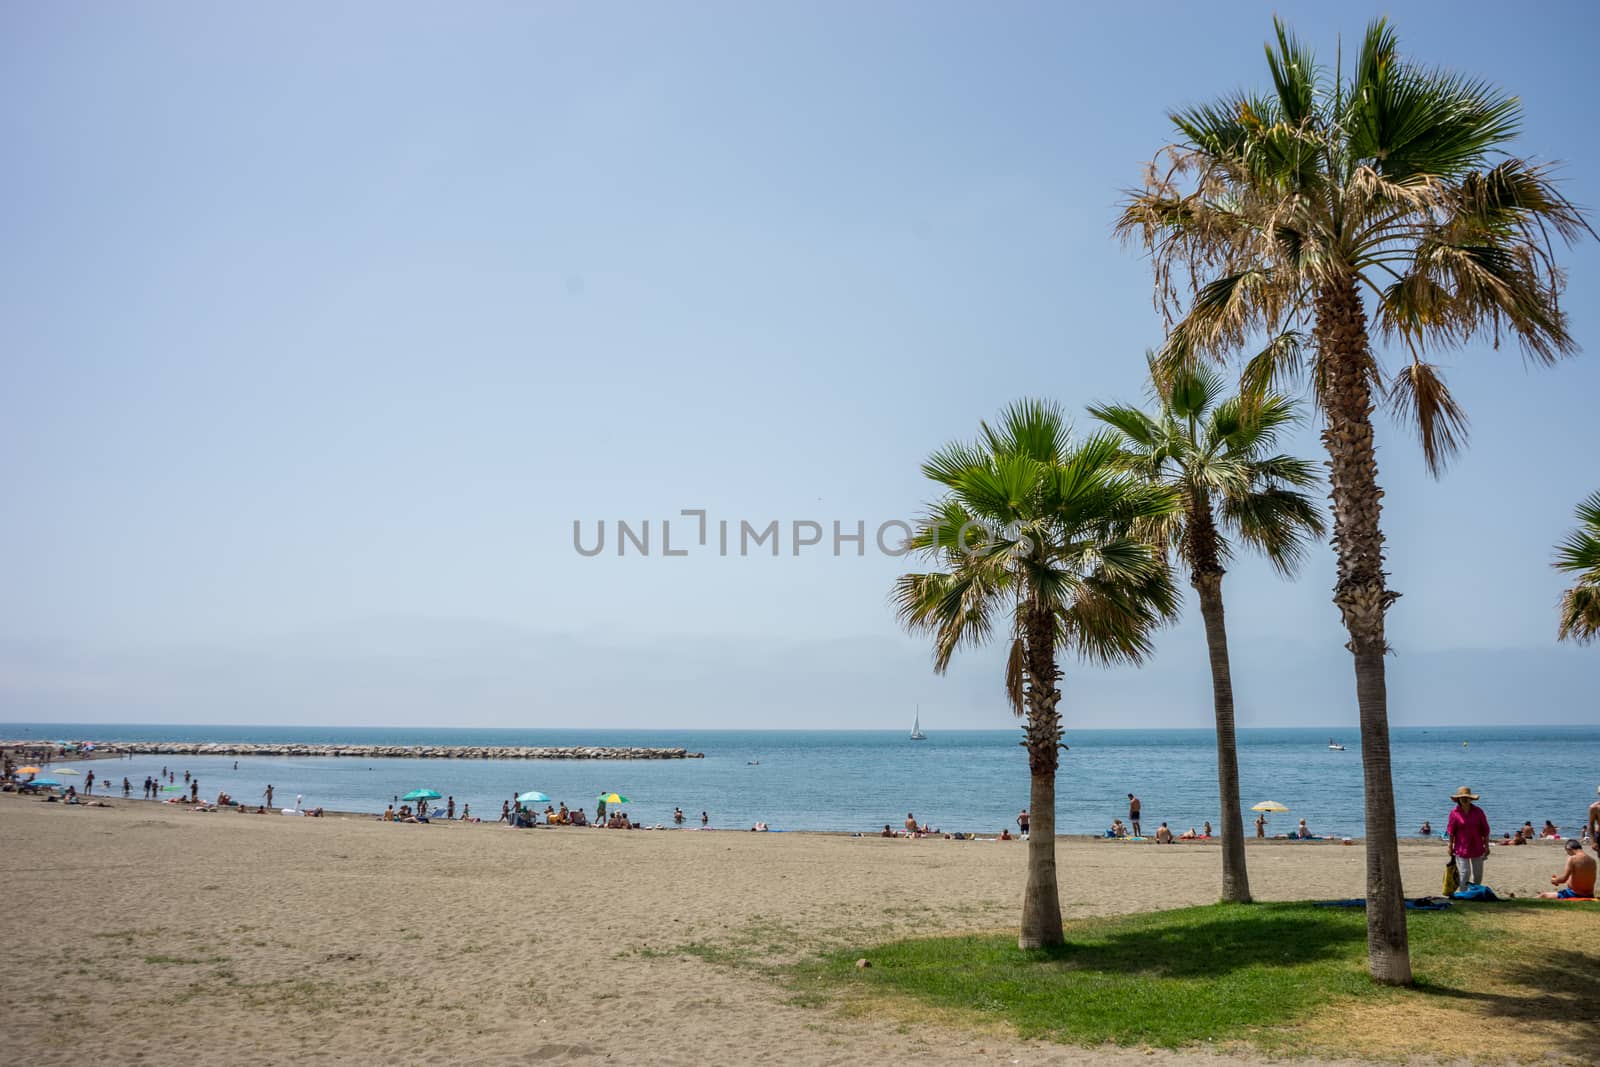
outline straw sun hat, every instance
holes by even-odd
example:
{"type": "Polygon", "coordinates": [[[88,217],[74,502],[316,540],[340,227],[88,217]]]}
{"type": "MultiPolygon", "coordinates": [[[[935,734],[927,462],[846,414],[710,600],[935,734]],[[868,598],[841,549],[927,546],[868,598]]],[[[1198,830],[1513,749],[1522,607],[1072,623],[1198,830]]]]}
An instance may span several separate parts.
{"type": "Polygon", "coordinates": [[[1466,786],[1462,786],[1449,798],[1453,801],[1458,801],[1463,799],[1475,802],[1480,799],[1479,795],[1472,793],[1470,789],[1466,786]]]}

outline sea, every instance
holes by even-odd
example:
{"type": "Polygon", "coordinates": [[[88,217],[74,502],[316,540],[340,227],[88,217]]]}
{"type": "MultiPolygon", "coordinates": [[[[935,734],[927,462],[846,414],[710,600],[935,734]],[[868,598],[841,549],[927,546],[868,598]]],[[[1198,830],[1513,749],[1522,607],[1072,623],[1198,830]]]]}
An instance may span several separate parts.
{"type": "MultiPolygon", "coordinates": [[[[704,759],[633,761],[553,761],[152,756],[78,764],[102,780],[130,778],[136,798],[144,778],[165,768],[199,777],[201,796],[213,800],[219,791],[255,805],[271,783],[278,806],[302,803],[334,810],[380,812],[392,799],[414,789],[432,788],[490,820],[515,793],[535,790],[592,812],[601,793],[617,792],[629,798],[624,808],[640,824],[672,826],[675,807],[697,828],[703,811],[712,828],[748,830],[759,820],[775,831],[877,832],[887,823],[899,829],[907,815],[942,830],[992,834],[1010,826],[1028,801],[1028,768],[1019,730],[929,731],[927,740],[911,741],[905,731],[705,730],[416,729],[282,726],[204,726],[0,723],[3,739],[412,745],[569,745],[686,747],[704,759]]],[[[1580,830],[1600,781],[1600,726],[1432,726],[1392,729],[1391,754],[1399,833],[1414,837],[1425,819],[1439,832],[1452,806],[1447,797],[1464,784],[1477,793],[1495,831],[1550,819],[1568,835],[1580,830]]],[[[1058,833],[1098,834],[1127,812],[1126,794],[1140,796],[1146,833],[1165,821],[1175,834],[1219,820],[1214,732],[1194,730],[1081,730],[1068,732],[1057,781],[1058,833]]],[[[1270,816],[1268,834],[1288,832],[1303,817],[1315,835],[1361,836],[1364,823],[1360,741],[1354,734],[1321,728],[1239,730],[1239,760],[1244,808],[1269,799],[1289,807],[1289,813],[1270,816]]]]}

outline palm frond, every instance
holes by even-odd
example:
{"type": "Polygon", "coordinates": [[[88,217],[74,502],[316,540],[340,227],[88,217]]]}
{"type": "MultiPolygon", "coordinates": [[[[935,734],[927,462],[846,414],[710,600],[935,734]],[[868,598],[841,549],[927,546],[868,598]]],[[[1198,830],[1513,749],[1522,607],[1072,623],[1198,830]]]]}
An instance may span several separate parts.
{"type": "Polygon", "coordinates": [[[1417,432],[1428,471],[1437,478],[1447,462],[1464,446],[1467,436],[1467,416],[1450,393],[1436,366],[1419,361],[1414,361],[1397,373],[1389,387],[1388,401],[1392,414],[1417,432]]]}

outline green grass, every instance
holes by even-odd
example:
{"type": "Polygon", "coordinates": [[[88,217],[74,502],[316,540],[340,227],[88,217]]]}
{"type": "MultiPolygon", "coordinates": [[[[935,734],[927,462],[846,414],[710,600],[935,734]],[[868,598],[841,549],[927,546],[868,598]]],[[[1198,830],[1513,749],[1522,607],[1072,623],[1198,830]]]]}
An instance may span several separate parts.
{"type": "Polygon", "coordinates": [[[1522,1007],[1562,1011],[1558,1001],[1583,994],[1582,975],[1594,959],[1574,960],[1574,974],[1552,973],[1544,937],[1527,937],[1517,923],[1565,923],[1579,917],[1553,906],[1516,902],[1475,908],[1461,905],[1444,912],[1407,912],[1418,989],[1396,990],[1375,986],[1366,975],[1365,915],[1358,909],[1319,908],[1306,903],[1211,906],[1067,924],[1067,944],[1059,949],[1022,952],[1011,934],[917,939],[831,952],[793,971],[794,986],[812,990],[829,987],[874,999],[878,1008],[885,997],[979,1023],[1008,1023],[1022,1036],[1089,1045],[1105,1042],[1168,1047],[1241,1040],[1280,1051],[1303,1051],[1308,1047],[1292,1027],[1333,1010],[1400,1005],[1417,1012],[1433,1001],[1443,1010],[1518,1016],[1522,1007]],[[853,963],[862,956],[873,966],[858,970],[853,963]]]}

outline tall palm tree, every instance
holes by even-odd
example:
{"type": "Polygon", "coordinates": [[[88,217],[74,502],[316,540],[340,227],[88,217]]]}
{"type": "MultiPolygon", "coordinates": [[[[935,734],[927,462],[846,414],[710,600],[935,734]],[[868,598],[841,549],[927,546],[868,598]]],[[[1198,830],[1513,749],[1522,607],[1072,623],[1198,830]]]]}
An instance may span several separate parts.
{"type": "Polygon", "coordinates": [[[1137,535],[1137,527],[1170,514],[1178,504],[1170,490],[1141,481],[1118,466],[1118,443],[1108,432],[1075,442],[1058,406],[1026,399],[1008,407],[994,427],[983,423],[977,443],[952,443],[931,455],[921,469],[942,491],[909,545],[939,569],[900,576],[891,595],[906,628],[933,637],[935,670],[943,674],[958,648],[985,643],[1002,625],[1010,637],[1004,692],[1013,711],[1025,719],[1023,730],[1030,771],[1030,836],[1019,946],[1028,950],[1063,943],[1055,857],[1055,779],[1063,733],[1058,648],[1101,663],[1138,662],[1150,653],[1149,633],[1176,613],[1178,599],[1162,556],[1137,535]]]}
{"type": "Polygon", "coordinates": [[[1576,514],[1580,524],[1557,549],[1556,569],[1575,574],[1577,582],[1563,593],[1558,640],[1573,640],[1580,644],[1588,644],[1600,635],[1600,491],[1596,491],[1578,506],[1576,514]]]}
{"type": "Polygon", "coordinates": [[[1187,566],[1199,600],[1209,653],[1216,727],[1224,901],[1250,902],[1239,780],[1233,694],[1221,581],[1235,541],[1263,553],[1283,576],[1294,575],[1310,543],[1324,535],[1324,522],[1319,507],[1302,491],[1318,481],[1310,462],[1273,452],[1280,431],[1298,421],[1291,401],[1274,394],[1248,402],[1238,397],[1224,398],[1223,377],[1210,367],[1182,369],[1164,380],[1152,365],[1152,393],[1159,409],[1154,416],[1127,405],[1091,406],[1090,413],[1120,432],[1127,465],[1142,477],[1176,491],[1180,509],[1156,521],[1149,531],[1154,543],[1187,566]]]}
{"type": "Polygon", "coordinates": [[[1237,94],[1171,115],[1181,141],[1156,158],[1143,189],[1132,193],[1118,227],[1125,238],[1139,238],[1153,255],[1158,303],[1175,324],[1162,356],[1175,366],[1237,350],[1254,337],[1268,342],[1243,368],[1243,382],[1254,392],[1300,377],[1308,380],[1324,419],[1338,575],[1333,598],[1349,635],[1360,715],[1365,794],[1369,969],[1377,981],[1403,985],[1411,980],[1391,779],[1385,672],[1385,615],[1399,593],[1387,587],[1372,418],[1376,394],[1418,432],[1426,464],[1434,474],[1465,441],[1466,418],[1423,350],[1511,333],[1531,360],[1548,363],[1577,350],[1557,298],[1563,284],[1552,242],[1574,240],[1589,228],[1581,213],[1556,189],[1548,167],[1506,153],[1520,121],[1520,103],[1486,83],[1402,59],[1393,30],[1382,20],[1370,24],[1352,70],[1322,68],[1281,22],[1266,50],[1271,92],[1237,94]],[[1409,359],[1395,375],[1386,375],[1370,345],[1369,312],[1380,337],[1397,342],[1409,359]]]}

